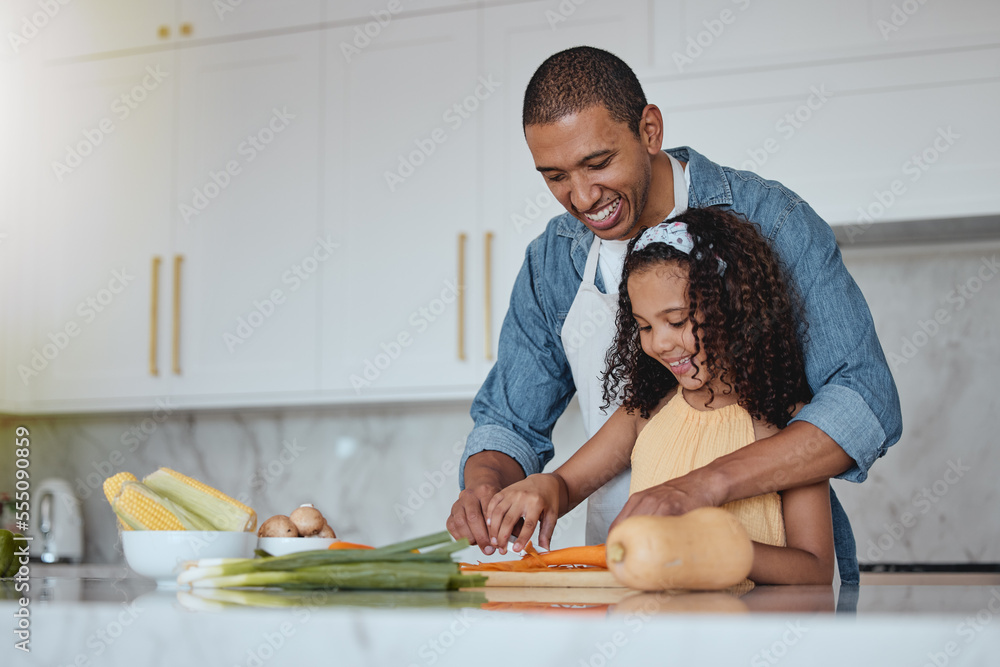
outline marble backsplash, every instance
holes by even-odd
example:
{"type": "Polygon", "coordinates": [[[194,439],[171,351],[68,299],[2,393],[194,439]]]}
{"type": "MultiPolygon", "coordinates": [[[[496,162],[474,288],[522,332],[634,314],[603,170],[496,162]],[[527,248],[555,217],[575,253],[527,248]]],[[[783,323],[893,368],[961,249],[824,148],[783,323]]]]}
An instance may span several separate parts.
{"type": "MultiPolygon", "coordinates": [[[[314,409],[248,410],[236,412],[179,412],[171,410],[168,399],[158,399],[148,412],[136,414],[14,418],[0,416],[0,432],[5,441],[13,442],[13,429],[20,424],[30,428],[32,447],[30,470],[35,486],[44,478],[57,477],[69,480],[81,502],[86,533],[86,562],[112,562],[121,558],[114,517],[100,488],[106,476],[125,469],[141,477],[160,466],[173,468],[212,485],[254,507],[262,520],[274,514],[288,514],[302,503],[311,502],[322,511],[340,538],[377,545],[442,530],[458,491],[457,468],[466,436],[472,426],[468,403],[420,404],[337,407],[314,409]]],[[[564,521],[553,543],[583,544],[583,515],[578,511],[564,521]]],[[[564,443],[582,443],[582,424],[575,404],[554,435],[564,443]]],[[[0,479],[12,480],[13,452],[0,463],[0,479]]],[[[565,445],[558,462],[572,454],[565,445]]]]}
{"type": "MultiPolygon", "coordinates": [[[[289,512],[303,502],[315,502],[344,539],[380,544],[442,529],[457,492],[457,463],[471,423],[466,402],[180,413],[164,397],[139,414],[0,417],[0,438],[12,444],[15,426],[28,425],[32,435],[31,478],[62,477],[71,482],[82,504],[86,531],[86,562],[115,562],[121,558],[115,523],[99,485],[109,473],[127,469],[140,477],[159,466],[174,467],[249,502],[262,517],[289,512]]],[[[1000,562],[1000,513],[983,510],[997,505],[1000,462],[997,378],[1000,364],[1000,281],[997,277],[1000,243],[845,249],[845,260],[867,297],[902,397],[904,436],[873,468],[865,484],[834,482],[855,527],[860,561],[868,563],[931,562],[1000,562]]],[[[575,401],[556,427],[557,465],[582,443],[583,428],[575,401]]],[[[583,514],[579,510],[560,522],[554,546],[567,546],[583,542],[583,514]]],[[[13,480],[13,447],[2,448],[0,480],[13,480]]]]}
{"type": "Polygon", "coordinates": [[[859,561],[870,563],[914,562],[1000,563],[1000,513],[988,510],[1000,503],[1000,390],[1000,240],[893,247],[845,248],[843,259],[867,298],[900,395],[904,425],[902,439],[874,464],[865,483],[836,485],[855,529],[859,561]]]}

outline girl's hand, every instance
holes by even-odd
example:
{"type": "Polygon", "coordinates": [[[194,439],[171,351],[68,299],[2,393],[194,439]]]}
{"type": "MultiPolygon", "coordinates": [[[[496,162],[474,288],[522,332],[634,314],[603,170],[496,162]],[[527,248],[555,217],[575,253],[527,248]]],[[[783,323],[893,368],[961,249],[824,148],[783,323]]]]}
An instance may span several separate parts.
{"type": "Polygon", "coordinates": [[[512,548],[518,552],[528,543],[540,519],[539,545],[548,550],[558,515],[561,490],[561,483],[557,475],[540,473],[531,475],[524,480],[511,485],[494,495],[486,511],[486,520],[492,544],[497,547],[502,554],[506,554],[506,547],[517,522],[524,518],[524,524],[512,548]]]}

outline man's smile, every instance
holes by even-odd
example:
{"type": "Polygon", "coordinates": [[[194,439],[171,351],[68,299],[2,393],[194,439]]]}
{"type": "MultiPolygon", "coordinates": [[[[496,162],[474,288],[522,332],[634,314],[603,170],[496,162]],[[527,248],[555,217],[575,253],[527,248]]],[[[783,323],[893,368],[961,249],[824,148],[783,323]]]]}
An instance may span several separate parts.
{"type": "Polygon", "coordinates": [[[622,198],[619,196],[614,200],[605,205],[593,212],[582,213],[583,215],[590,224],[601,229],[609,229],[617,223],[620,216],[622,198]]]}

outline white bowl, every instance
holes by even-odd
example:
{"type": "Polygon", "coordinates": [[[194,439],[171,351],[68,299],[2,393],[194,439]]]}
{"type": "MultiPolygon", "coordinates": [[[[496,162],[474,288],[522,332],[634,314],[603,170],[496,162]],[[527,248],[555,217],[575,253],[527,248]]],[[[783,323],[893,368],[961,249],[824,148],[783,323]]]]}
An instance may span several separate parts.
{"type": "Polygon", "coordinates": [[[273,556],[279,556],[306,551],[323,550],[328,549],[330,545],[338,541],[336,538],[304,537],[262,537],[258,539],[258,548],[266,551],[273,556]]]}
{"type": "Polygon", "coordinates": [[[123,531],[122,535],[125,559],[130,568],[138,574],[156,580],[159,588],[177,588],[177,577],[186,561],[208,558],[252,558],[257,539],[255,533],[228,531],[151,531],[123,531]]]}

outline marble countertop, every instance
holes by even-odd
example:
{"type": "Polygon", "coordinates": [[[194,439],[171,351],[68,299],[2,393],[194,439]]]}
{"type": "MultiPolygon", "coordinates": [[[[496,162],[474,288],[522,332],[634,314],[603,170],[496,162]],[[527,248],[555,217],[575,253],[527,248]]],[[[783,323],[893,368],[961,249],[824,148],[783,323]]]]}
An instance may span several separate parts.
{"type": "MultiPolygon", "coordinates": [[[[483,589],[441,593],[393,592],[318,592],[293,595],[255,591],[197,595],[189,591],[158,591],[151,581],[133,576],[124,566],[33,566],[30,581],[30,655],[15,650],[13,634],[5,631],[4,664],[73,665],[241,665],[256,667],[324,661],[339,665],[396,665],[411,666],[530,663],[534,664],[603,667],[634,664],[741,665],[919,665],[993,664],[1000,649],[1000,586],[993,578],[957,580],[948,585],[911,584],[903,577],[836,592],[828,587],[759,587],[739,597],[723,593],[653,594],[617,589],[483,589]]],[[[10,620],[19,607],[8,581],[0,603],[0,616],[10,620]]]]}

